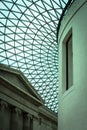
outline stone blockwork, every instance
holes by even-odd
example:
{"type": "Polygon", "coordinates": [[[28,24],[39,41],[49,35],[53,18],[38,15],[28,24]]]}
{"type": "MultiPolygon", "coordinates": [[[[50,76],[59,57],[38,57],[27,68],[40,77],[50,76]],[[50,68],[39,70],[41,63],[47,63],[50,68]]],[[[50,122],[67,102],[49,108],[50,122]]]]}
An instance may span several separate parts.
{"type": "Polygon", "coordinates": [[[59,130],[87,130],[87,86],[87,0],[74,0],[73,3],[67,11],[61,22],[61,24],[58,37],[59,49],[59,82],[59,94],[58,117],[58,124],[59,130]]]}
{"type": "Polygon", "coordinates": [[[17,70],[10,68],[9,67],[4,65],[0,65],[0,130],[57,130],[57,115],[50,111],[44,106],[44,102],[41,98],[37,93],[33,87],[21,72],[17,70]]]}

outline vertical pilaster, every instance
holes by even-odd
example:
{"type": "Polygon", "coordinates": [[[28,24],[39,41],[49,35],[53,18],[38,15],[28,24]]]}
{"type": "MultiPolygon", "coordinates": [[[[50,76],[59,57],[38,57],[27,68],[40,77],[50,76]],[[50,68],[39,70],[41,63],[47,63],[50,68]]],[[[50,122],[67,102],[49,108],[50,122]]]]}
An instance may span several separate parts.
{"type": "Polygon", "coordinates": [[[31,116],[30,119],[30,130],[33,130],[33,118],[35,117],[31,116]]]}
{"type": "Polygon", "coordinates": [[[10,110],[8,105],[5,101],[1,100],[0,101],[0,130],[10,130],[10,110]]]}
{"type": "Polygon", "coordinates": [[[11,120],[11,130],[23,130],[23,121],[22,112],[19,108],[15,107],[13,109],[12,107],[11,120]]]}
{"type": "Polygon", "coordinates": [[[28,113],[24,113],[23,120],[23,130],[30,130],[30,115],[28,113]]]}

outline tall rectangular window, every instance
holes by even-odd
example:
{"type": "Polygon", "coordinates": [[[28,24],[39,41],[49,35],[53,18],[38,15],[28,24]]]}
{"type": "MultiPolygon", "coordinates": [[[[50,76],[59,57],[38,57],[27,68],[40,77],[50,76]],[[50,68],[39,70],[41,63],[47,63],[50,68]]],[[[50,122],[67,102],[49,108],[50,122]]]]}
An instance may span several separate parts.
{"type": "Polygon", "coordinates": [[[62,91],[63,93],[70,88],[73,84],[73,47],[72,32],[72,27],[66,35],[62,43],[62,73],[61,71],[62,75],[62,91]]]}
{"type": "Polygon", "coordinates": [[[68,90],[73,84],[73,53],[72,49],[73,51],[72,46],[72,35],[70,35],[65,44],[66,52],[66,90],[68,90]]]}

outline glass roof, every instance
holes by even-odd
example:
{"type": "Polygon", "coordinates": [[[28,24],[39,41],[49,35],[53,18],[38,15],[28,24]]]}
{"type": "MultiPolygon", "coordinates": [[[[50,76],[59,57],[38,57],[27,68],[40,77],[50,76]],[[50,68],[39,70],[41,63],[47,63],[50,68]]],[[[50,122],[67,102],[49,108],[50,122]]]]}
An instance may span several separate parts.
{"type": "Polygon", "coordinates": [[[0,63],[8,65],[11,67],[18,69],[23,72],[26,77],[27,77],[29,81],[34,87],[44,100],[47,107],[56,113],[57,113],[58,105],[57,94],[58,96],[58,45],[56,41],[56,29],[62,12],[68,0],[1,0],[0,3],[0,63]]]}

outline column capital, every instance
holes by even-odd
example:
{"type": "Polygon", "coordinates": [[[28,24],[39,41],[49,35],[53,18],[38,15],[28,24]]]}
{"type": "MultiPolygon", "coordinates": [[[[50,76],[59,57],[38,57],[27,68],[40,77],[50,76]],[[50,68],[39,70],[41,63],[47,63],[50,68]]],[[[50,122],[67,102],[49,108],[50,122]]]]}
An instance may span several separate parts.
{"type": "Polygon", "coordinates": [[[23,113],[22,112],[21,109],[17,108],[18,107],[13,107],[12,110],[12,112],[19,116],[23,113]]]}
{"type": "Polygon", "coordinates": [[[8,103],[4,101],[1,99],[0,102],[0,110],[3,110],[7,108],[8,107],[8,103]]]}

